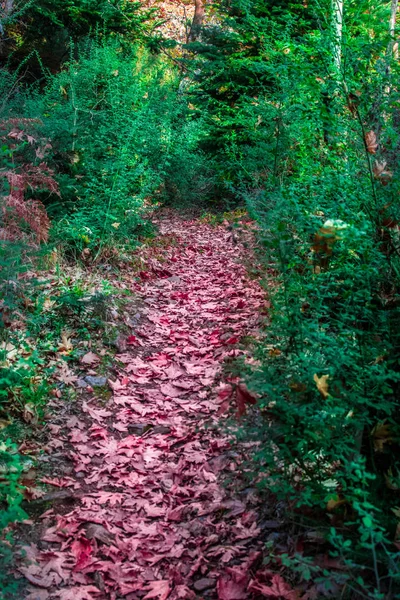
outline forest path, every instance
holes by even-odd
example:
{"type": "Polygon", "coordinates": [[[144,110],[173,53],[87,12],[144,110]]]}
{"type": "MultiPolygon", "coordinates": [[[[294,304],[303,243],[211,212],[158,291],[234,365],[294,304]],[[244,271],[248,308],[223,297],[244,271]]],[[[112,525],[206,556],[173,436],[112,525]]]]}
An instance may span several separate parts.
{"type": "MultiPolygon", "coordinates": [[[[83,402],[79,414],[55,422],[52,427],[56,437],[55,449],[64,453],[73,463],[70,476],[54,480],[54,484],[71,489],[77,500],[72,511],[51,509],[42,516],[41,541],[26,548],[28,565],[21,569],[30,584],[28,598],[34,600],[170,599],[219,598],[223,600],[241,600],[251,596],[249,585],[251,569],[258,556],[257,499],[242,478],[241,471],[246,445],[233,444],[221,422],[233,397],[233,387],[221,380],[224,361],[244,353],[239,339],[258,330],[264,294],[258,283],[250,279],[242,262],[243,247],[232,243],[232,236],[225,226],[213,226],[168,214],[159,224],[161,237],[143,251],[141,281],[135,286],[141,306],[135,333],[127,339],[127,350],[116,357],[119,372],[110,401],[93,398],[83,402]]],[[[241,390],[236,400],[246,401],[246,391],[241,390]]]]}

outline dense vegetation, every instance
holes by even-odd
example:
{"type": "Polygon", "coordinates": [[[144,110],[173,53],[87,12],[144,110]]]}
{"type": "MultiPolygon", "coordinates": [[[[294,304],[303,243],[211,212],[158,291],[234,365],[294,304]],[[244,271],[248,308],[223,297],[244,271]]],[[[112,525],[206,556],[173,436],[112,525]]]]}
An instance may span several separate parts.
{"type": "MultiPolygon", "coordinates": [[[[200,35],[183,47],[157,34],[158,15],[126,0],[53,2],[2,3],[0,52],[5,62],[0,72],[1,202],[0,237],[1,341],[0,399],[4,426],[11,415],[43,410],[47,389],[42,367],[48,346],[29,352],[30,340],[57,315],[58,338],[65,326],[64,314],[79,310],[80,288],[58,295],[50,307],[33,271],[59,260],[95,263],[133,247],[148,229],[145,213],[158,202],[210,207],[214,210],[245,205],[259,226],[257,256],[267,284],[274,280],[271,315],[261,342],[254,343],[255,366],[241,365],[249,386],[258,396],[258,417],[243,421],[243,433],[261,442],[252,467],[256,477],[276,498],[284,500],[298,544],[284,554],[270,541],[270,561],[292,570],[294,580],[320,580],[321,597],[382,599],[396,597],[400,587],[400,464],[398,419],[400,391],[400,228],[399,191],[400,101],[396,19],[397,1],[310,0],[304,3],[279,0],[233,0],[211,5],[200,35]],[[320,549],[329,545],[331,558],[324,561],[320,549]],[[15,359],[15,348],[26,350],[15,359]]],[[[0,493],[10,508],[2,513],[0,527],[19,517],[18,477],[21,468],[6,426],[1,446],[5,474],[0,493]]]]}

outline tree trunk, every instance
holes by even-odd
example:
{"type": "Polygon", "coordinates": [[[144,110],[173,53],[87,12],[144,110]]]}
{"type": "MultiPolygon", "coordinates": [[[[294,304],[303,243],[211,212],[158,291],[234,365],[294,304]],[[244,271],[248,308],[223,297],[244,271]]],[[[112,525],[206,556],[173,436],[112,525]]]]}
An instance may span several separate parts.
{"type": "Polygon", "coordinates": [[[344,0],[332,0],[332,19],[333,23],[334,43],[333,45],[334,49],[334,63],[337,70],[339,73],[341,66],[342,40],[343,18],[344,0]]]}
{"type": "Polygon", "coordinates": [[[8,17],[11,15],[14,9],[14,0],[6,0],[6,1],[3,6],[3,10],[0,10],[0,35],[4,35],[5,31],[4,30],[4,22],[6,22],[8,17]]]}
{"type": "Polygon", "coordinates": [[[395,38],[396,32],[396,19],[398,8],[399,0],[392,0],[391,5],[391,11],[389,25],[389,32],[391,40],[390,41],[388,50],[388,54],[393,56],[396,60],[398,57],[398,43],[395,38]]]}
{"type": "Polygon", "coordinates": [[[195,42],[199,37],[205,14],[204,1],[202,0],[195,0],[195,12],[191,26],[188,38],[188,42],[195,42]]]}

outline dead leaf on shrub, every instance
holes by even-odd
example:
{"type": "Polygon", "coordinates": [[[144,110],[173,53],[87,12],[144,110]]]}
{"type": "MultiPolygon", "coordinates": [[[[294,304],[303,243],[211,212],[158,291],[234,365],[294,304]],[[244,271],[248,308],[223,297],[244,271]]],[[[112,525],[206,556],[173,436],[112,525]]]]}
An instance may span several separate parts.
{"type": "Polygon", "coordinates": [[[289,385],[290,389],[295,392],[300,393],[305,392],[307,389],[306,383],[305,385],[304,383],[297,381],[292,381],[289,385]]]}
{"type": "Polygon", "coordinates": [[[383,452],[385,443],[391,443],[392,439],[391,430],[389,423],[381,422],[376,425],[372,430],[371,435],[373,439],[374,450],[377,452],[383,452]]]}
{"type": "Polygon", "coordinates": [[[376,179],[377,179],[384,185],[386,185],[393,176],[393,172],[389,170],[386,169],[387,163],[386,161],[381,163],[377,161],[376,160],[373,166],[373,173],[376,179]]]}
{"type": "Polygon", "coordinates": [[[280,349],[276,348],[271,348],[268,353],[270,357],[277,357],[281,355],[282,353],[280,349]]]}
{"type": "Polygon", "coordinates": [[[327,503],[327,508],[328,512],[331,512],[340,506],[344,505],[342,504],[347,504],[347,500],[343,498],[341,498],[337,495],[336,495],[330,499],[327,503]]]}
{"type": "Polygon", "coordinates": [[[254,405],[256,404],[256,400],[255,396],[250,393],[247,388],[244,384],[238,384],[236,390],[236,401],[238,410],[237,413],[239,417],[243,416],[246,411],[246,404],[254,405]]]}
{"type": "Polygon", "coordinates": [[[316,384],[318,390],[324,398],[328,398],[330,395],[328,391],[328,383],[329,375],[323,375],[322,377],[318,377],[318,375],[314,373],[313,379],[316,384]]]}
{"type": "Polygon", "coordinates": [[[371,154],[376,154],[378,147],[377,138],[375,132],[371,130],[365,133],[365,142],[367,151],[371,154]]]}

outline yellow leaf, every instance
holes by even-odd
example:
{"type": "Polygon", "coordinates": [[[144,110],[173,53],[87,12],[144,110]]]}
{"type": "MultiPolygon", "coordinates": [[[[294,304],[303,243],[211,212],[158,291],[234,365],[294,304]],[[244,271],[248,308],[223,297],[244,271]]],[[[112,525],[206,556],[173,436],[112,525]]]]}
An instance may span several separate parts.
{"type": "Polygon", "coordinates": [[[281,355],[281,350],[277,348],[271,348],[269,351],[269,356],[272,357],[276,357],[281,355]]]}
{"type": "Polygon", "coordinates": [[[5,429],[9,424],[10,426],[11,422],[5,419],[0,419],[0,430],[3,429],[5,429]]]}
{"type": "Polygon", "coordinates": [[[341,498],[340,499],[338,495],[336,495],[330,499],[327,504],[327,509],[330,513],[331,512],[338,507],[348,502],[345,499],[341,498]]]}
{"type": "Polygon", "coordinates": [[[328,383],[329,375],[323,375],[322,377],[318,377],[318,375],[314,373],[313,379],[316,384],[318,390],[324,398],[328,398],[330,395],[328,391],[328,383]]]}
{"type": "Polygon", "coordinates": [[[113,228],[118,229],[120,227],[120,223],[113,223],[112,226],[113,228]]]}

